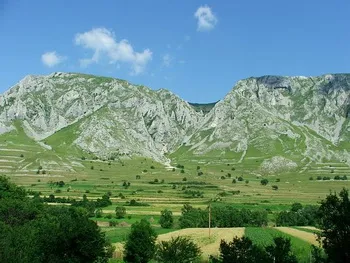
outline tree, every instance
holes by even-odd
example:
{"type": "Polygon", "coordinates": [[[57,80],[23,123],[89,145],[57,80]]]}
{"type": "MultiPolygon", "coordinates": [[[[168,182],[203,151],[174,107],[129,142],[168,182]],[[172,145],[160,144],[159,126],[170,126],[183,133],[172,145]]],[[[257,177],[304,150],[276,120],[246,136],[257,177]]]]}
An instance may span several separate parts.
{"type": "Polygon", "coordinates": [[[253,244],[249,238],[245,237],[237,238],[239,237],[234,237],[232,241],[228,243],[224,240],[221,240],[220,247],[220,255],[221,263],[264,263],[271,262],[267,260],[267,255],[265,251],[261,248],[253,244]]]}
{"type": "Polygon", "coordinates": [[[161,216],[159,220],[159,224],[160,224],[162,228],[171,228],[173,225],[174,221],[172,211],[166,209],[162,211],[161,212],[161,216]]]}
{"type": "Polygon", "coordinates": [[[157,250],[155,258],[157,262],[166,263],[186,263],[197,262],[200,258],[201,252],[199,247],[187,237],[177,236],[179,237],[173,238],[169,241],[163,241],[157,246],[157,250]]]}
{"type": "Polygon", "coordinates": [[[319,209],[320,223],[320,228],[322,231],[319,235],[320,241],[326,254],[328,257],[328,262],[335,263],[350,262],[350,203],[348,190],[344,189],[339,193],[339,197],[336,193],[331,193],[325,198],[327,199],[321,201],[321,205],[319,209]]]}
{"type": "Polygon", "coordinates": [[[273,241],[274,241],[274,244],[266,247],[266,251],[270,260],[270,262],[279,263],[296,263],[298,262],[296,257],[291,251],[291,243],[290,239],[281,237],[275,237],[273,241]]]}
{"type": "Polygon", "coordinates": [[[132,263],[146,263],[150,261],[153,257],[155,253],[156,247],[155,243],[157,236],[156,232],[152,228],[149,222],[143,219],[139,222],[134,223],[131,227],[131,231],[127,239],[124,249],[124,261],[132,263]]]}
{"type": "Polygon", "coordinates": [[[297,212],[303,208],[302,204],[300,203],[296,203],[298,202],[294,203],[293,203],[291,207],[291,211],[293,212],[297,212]]]}
{"type": "Polygon", "coordinates": [[[124,218],[126,214],[126,208],[123,206],[117,206],[115,209],[116,217],[119,219],[124,218]]]}
{"type": "Polygon", "coordinates": [[[269,181],[267,181],[269,180],[265,178],[260,181],[261,185],[265,186],[266,185],[267,185],[269,181]]]}

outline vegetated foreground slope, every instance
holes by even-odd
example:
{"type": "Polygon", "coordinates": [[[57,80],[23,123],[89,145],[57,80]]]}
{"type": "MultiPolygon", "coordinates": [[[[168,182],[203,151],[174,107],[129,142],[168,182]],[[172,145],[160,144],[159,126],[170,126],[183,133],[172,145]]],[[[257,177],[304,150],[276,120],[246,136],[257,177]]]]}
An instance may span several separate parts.
{"type": "MultiPolygon", "coordinates": [[[[122,80],[88,75],[68,73],[54,73],[47,76],[28,76],[2,95],[0,99],[0,138],[4,143],[5,151],[12,142],[12,154],[20,146],[15,139],[4,142],[11,132],[28,139],[35,147],[39,147],[37,159],[44,158],[39,152],[45,151],[46,156],[57,156],[55,163],[65,162],[66,166],[80,165],[77,159],[82,156],[106,158],[128,158],[138,156],[150,158],[163,163],[169,162],[169,158],[176,162],[192,160],[203,163],[229,161],[245,167],[245,170],[253,173],[266,174],[293,171],[302,173],[306,171],[315,175],[334,171],[340,174],[349,173],[350,157],[349,149],[350,129],[350,74],[335,74],[316,77],[288,77],[268,76],[257,78],[251,78],[239,81],[223,100],[216,103],[205,105],[188,103],[166,90],[154,91],[146,87],[134,85],[122,80]]],[[[4,157],[3,171],[21,169],[24,166],[9,164],[13,158],[4,157]]]]}

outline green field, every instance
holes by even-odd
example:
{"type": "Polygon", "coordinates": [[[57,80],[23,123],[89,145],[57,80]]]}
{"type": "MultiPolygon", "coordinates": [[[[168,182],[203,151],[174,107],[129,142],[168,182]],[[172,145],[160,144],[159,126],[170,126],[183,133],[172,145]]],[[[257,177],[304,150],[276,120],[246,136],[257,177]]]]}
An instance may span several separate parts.
{"type": "MultiPolygon", "coordinates": [[[[63,155],[61,150],[62,146],[55,147],[51,150],[28,138],[18,126],[18,130],[0,136],[0,173],[7,175],[17,184],[24,186],[28,189],[41,192],[42,196],[54,195],[79,199],[85,194],[90,198],[97,198],[109,191],[112,195],[113,206],[103,209],[106,214],[113,213],[116,205],[124,205],[132,199],[149,204],[149,206],[137,207],[127,207],[127,215],[159,215],[160,211],[167,208],[173,211],[178,216],[184,203],[189,203],[196,207],[205,208],[209,202],[214,202],[218,205],[223,204],[231,204],[239,208],[245,207],[251,209],[266,209],[272,213],[286,209],[294,202],[300,202],[304,204],[316,204],[326,196],[330,190],[339,191],[342,187],[350,187],[350,181],[317,180],[312,169],[263,176],[270,181],[265,187],[260,184],[261,177],[257,175],[254,171],[262,160],[257,157],[246,157],[245,161],[240,163],[237,156],[229,158],[195,156],[189,160],[187,156],[182,156],[180,151],[171,156],[174,169],[144,158],[133,158],[121,157],[114,160],[103,160],[97,159],[92,155],[82,153],[77,149],[71,149],[63,155]],[[64,180],[65,187],[57,187],[50,183],[64,180]],[[175,168],[179,164],[184,165],[183,174],[180,168],[175,168]],[[123,181],[131,183],[129,187],[123,187],[123,181]],[[273,190],[271,185],[277,185],[279,190],[273,190]],[[242,177],[243,181],[238,181],[237,177],[242,177]],[[119,198],[121,193],[126,199],[119,198]],[[311,175],[315,180],[308,180],[311,175]],[[204,173],[198,177],[198,172],[204,173]],[[200,196],[195,195],[199,192],[200,196]]],[[[316,165],[326,167],[320,174],[331,176],[339,174],[348,174],[350,168],[343,163],[325,163],[316,165]]]]}
{"type": "Polygon", "coordinates": [[[281,237],[290,238],[291,240],[292,249],[293,253],[297,256],[299,262],[306,262],[304,263],[310,262],[311,250],[311,244],[305,241],[293,236],[284,233],[276,229],[270,228],[247,227],[245,231],[245,235],[249,238],[256,244],[260,246],[264,246],[271,245],[274,237],[281,237]]]}

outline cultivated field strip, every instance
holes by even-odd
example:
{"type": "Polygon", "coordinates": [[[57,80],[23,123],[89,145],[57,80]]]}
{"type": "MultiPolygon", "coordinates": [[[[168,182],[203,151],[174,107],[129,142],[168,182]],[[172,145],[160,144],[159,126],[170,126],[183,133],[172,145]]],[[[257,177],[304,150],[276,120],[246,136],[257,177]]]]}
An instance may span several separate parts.
{"type": "Polygon", "coordinates": [[[299,238],[309,243],[314,245],[318,245],[317,239],[315,234],[307,232],[293,228],[287,227],[276,227],[278,230],[289,235],[299,238]]]}

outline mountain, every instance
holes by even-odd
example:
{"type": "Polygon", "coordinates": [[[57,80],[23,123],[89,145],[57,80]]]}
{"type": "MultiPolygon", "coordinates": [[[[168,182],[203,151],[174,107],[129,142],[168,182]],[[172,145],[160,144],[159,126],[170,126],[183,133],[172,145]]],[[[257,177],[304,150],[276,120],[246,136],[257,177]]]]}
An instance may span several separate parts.
{"type": "Polygon", "coordinates": [[[99,157],[143,156],[165,163],[171,158],[175,159],[188,158],[225,158],[234,160],[239,163],[260,159],[259,171],[276,171],[286,169],[305,169],[314,162],[341,162],[350,166],[350,74],[331,74],[315,77],[296,77],[266,76],[241,80],[220,102],[209,104],[188,103],[169,91],[163,89],[155,91],[140,85],[133,85],[124,80],[73,73],[54,73],[47,76],[28,76],[0,96],[0,132],[4,135],[22,128],[24,134],[47,149],[59,154],[65,152],[81,154],[89,153],[99,157]]]}

